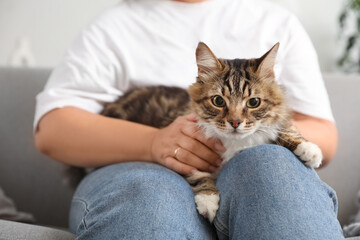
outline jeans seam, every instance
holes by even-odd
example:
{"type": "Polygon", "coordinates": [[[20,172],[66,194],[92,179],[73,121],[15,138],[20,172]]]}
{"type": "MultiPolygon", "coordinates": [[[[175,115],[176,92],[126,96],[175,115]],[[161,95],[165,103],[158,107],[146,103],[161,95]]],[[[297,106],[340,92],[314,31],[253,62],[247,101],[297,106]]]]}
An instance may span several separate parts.
{"type": "Polygon", "coordinates": [[[333,204],[333,210],[335,214],[338,214],[338,200],[337,195],[334,189],[326,183],[319,178],[321,187],[325,190],[330,199],[332,200],[333,204]]]}
{"type": "Polygon", "coordinates": [[[228,237],[229,237],[228,229],[225,224],[222,223],[219,219],[220,218],[215,217],[214,224],[214,225],[216,229],[216,230],[220,232],[228,237]]]}
{"type": "Polygon", "coordinates": [[[79,202],[85,205],[85,212],[82,218],[82,221],[81,222],[84,226],[86,230],[88,229],[85,219],[86,215],[91,211],[88,209],[88,205],[86,201],[82,199],[75,197],[73,197],[72,201],[75,202],[79,202]]]}

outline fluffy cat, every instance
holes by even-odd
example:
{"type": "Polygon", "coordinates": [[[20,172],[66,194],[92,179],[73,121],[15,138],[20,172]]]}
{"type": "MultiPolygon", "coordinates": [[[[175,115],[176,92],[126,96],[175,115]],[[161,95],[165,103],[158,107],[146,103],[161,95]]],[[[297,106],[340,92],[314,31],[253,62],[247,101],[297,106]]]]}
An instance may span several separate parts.
{"type": "MultiPolygon", "coordinates": [[[[260,58],[252,59],[218,59],[204,43],[200,42],[196,50],[196,55],[198,70],[198,76],[195,83],[189,87],[188,91],[179,88],[160,86],[139,88],[131,90],[115,102],[106,104],[102,114],[106,116],[128,120],[160,128],[166,127],[179,116],[190,113],[195,113],[199,118],[198,124],[208,138],[212,137],[220,139],[227,150],[222,154],[223,162],[222,166],[243,149],[262,144],[278,144],[289,149],[307,166],[316,168],[320,166],[322,159],[322,153],[318,146],[306,140],[292,124],[291,119],[291,111],[286,105],[283,92],[275,82],[273,69],[279,45],[278,43],[260,58]]],[[[218,209],[220,196],[216,186],[216,175],[204,172],[198,172],[186,178],[193,190],[198,212],[208,218],[212,223],[218,209]]]]}

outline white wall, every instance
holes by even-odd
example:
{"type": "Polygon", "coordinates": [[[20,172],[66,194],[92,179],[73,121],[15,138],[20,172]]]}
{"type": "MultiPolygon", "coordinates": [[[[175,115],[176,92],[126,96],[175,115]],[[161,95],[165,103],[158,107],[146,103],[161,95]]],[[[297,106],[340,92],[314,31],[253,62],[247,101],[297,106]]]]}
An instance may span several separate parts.
{"type": "Polygon", "coordinates": [[[336,63],[342,50],[339,34],[339,26],[338,22],[339,16],[345,5],[349,1],[345,0],[270,0],[278,3],[295,13],[302,23],[309,34],[317,51],[321,67],[323,71],[336,71],[336,63]]]}
{"type": "MultiPolygon", "coordinates": [[[[32,52],[36,61],[36,66],[43,67],[51,67],[55,66],[80,29],[91,19],[104,9],[119,2],[119,0],[12,0],[0,0],[0,65],[5,65],[9,62],[9,57],[15,48],[17,39],[25,35],[30,42],[32,52]]],[[[323,71],[332,71],[335,69],[336,55],[338,55],[338,26],[337,22],[338,16],[346,0],[270,0],[280,4],[291,10],[299,17],[309,34],[318,52],[321,65],[323,71]]]]}
{"type": "Polygon", "coordinates": [[[50,67],[55,66],[80,29],[85,25],[95,16],[104,9],[119,2],[119,0],[0,0],[0,65],[5,65],[10,55],[14,49],[17,41],[20,37],[25,36],[29,39],[34,56],[38,67],[50,67]]]}

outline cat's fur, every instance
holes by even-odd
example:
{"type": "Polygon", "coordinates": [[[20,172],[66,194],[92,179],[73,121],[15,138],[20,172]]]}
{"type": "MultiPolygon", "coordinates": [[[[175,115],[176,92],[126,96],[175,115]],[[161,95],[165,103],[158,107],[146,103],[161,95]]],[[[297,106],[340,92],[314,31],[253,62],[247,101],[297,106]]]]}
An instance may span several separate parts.
{"type": "MultiPolygon", "coordinates": [[[[220,139],[227,150],[222,155],[224,165],[232,158],[243,149],[262,144],[278,144],[287,148],[294,152],[304,164],[310,167],[319,167],[322,160],[321,150],[314,144],[306,140],[291,123],[291,112],[286,105],[282,90],[275,82],[273,69],[279,44],[276,44],[273,48],[260,58],[254,59],[236,59],[232,60],[218,59],[204,43],[199,43],[196,52],[198,71],[198,76],[195,83],[191,85],[188,91],[178,88],[160,86],[139,88],[131,90],[115,102],[107,104],[102,112],[104,116],[114,117],[162,128],[168,125],[179,116],[189,113],[195,113],[199,118],[198,124],[208,138],[212,137],[220,139]]],[[[208,218],[211,223],[216,215],[219,202],[219,193],[216,187],[216,175],[204,172],[198,172],[185,178],[193,188],[195,200],[199,213],[208,218]]]]}

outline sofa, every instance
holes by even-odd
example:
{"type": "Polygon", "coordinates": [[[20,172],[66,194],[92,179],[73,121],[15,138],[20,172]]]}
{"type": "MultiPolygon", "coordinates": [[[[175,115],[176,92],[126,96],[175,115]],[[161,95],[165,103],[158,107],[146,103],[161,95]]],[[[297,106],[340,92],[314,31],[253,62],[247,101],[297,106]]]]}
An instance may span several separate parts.
{"type": "MultiPolygon", "coordinates": [[[[1,138],[0,149],[0,187],[14,202],[18,210],[32,214],[36,220],[35,224],[16,223],[11,221],[0,220],[0,239],[74,239],[75,236],[66,231],[71,198],[75,189],[64,183],[63,172],[63,165],[43,155],[36,150],[34,145],[32,128],[36,94],[41,91],[51,71],[50,69],[22,68],[8,68],[2,67],[0,71],[0,134],[1,138]]],[[[360,188],[360,155],[357,151],[360,146],[360,131],[357,125],[360,121],[360,76],[330,75],[325,75],[325,81],[331,101],[339,133],[339,145],[337,153],[330,165],[317,171],[321,178],[336,190],[339,201],[339,212],[338,217],[341,224],[346,225],[357,211],[357,195],[360,188]]]]}

